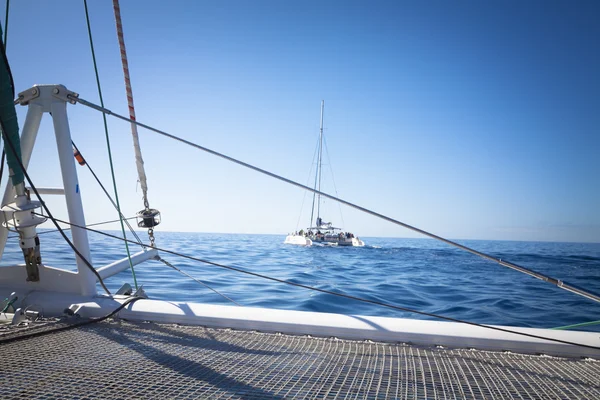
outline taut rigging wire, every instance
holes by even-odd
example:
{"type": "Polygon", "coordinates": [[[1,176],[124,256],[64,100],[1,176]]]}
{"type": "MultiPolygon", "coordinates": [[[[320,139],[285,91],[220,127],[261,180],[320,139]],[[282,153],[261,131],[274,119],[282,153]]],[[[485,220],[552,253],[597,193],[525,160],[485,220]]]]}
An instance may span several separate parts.
{"type": "MultiPolygon", "coordinates": [[[[86,225],[86,227],[98,226],[101,225],[113,223],[121,221],[118,219],[115,220],[105,221],[89,224],[86,225]]],[[[37,233],[38,236],[43,234],[54,233],[58,232],[57,228],[52,230],[42,231],[37,233]]],[[[9,239],[19,238],[19,236],[8,236],[8,240],[9,239]]],[[[124,219],[126,220],[136,219],[138,217],[128,217],[124,219]]],[[[63,228],[63,230],[69,230],[72,228],[70,227],[66,228],[63,228]]],[[[146,247],[145,245],[141,244],[142,246],[146,247]]]]}
{"type": "MultiPolygon", "coordinates": [[[[453,322],[461,323],[473,326],[539,339],[600,350],[600,347],[537,335],[516,331],[495,326],[486,325],[473,322],[426,312],[383,302],[363,298],[342,293],[335,292],[285,280],[246,270],[234,267],[199,258],[154,246],[152,247],[159,251],[206,264],[276,282],[344,298],[384,307],[400,311],[408,312],[453,322]]],[[[134,242],[131,240],[100,231],[57,219],[57,221],[77,227],[118,240],[134,242]]]]}
{"type": "MultiPolygon", "coordinates": [[[[72,141],[72,145],[78,153],[84,163],[88,168],[90,172],[93,176],[115,208],[119,212],[120,218],[116,220],[86,225],[87,227],[114,222],[119,222],[123,221],[125,222],[136,239],[138,244],[145,248],[149,247],[144,244],[128,222],[128,219],[134,219],[137,217],[126,218],[120,211],[117,205],[110,195],[81,152],[74,142],[72,141]]],[[[157,260],[163,263],[169,267],[188,277],[219,295],[238,306],[242,306],[240,304],[207,284],[181,270],[159,256],[157,260]]],[[[43,233],[56,232],[54,231],[50,231],[48,232],[41,232],[43,233]]]]}
{"type": "Polygon", "coordinates": [[[558,287],[600,303],[600,295],[594,293],[587,290],[582,289],[558,279],[547,276],[538,272],[498,258],[489,255],[434,234],[376,212],[352,203],[342,199],[314,189],[302,184],[239,160],[205,147],[131,119],[113,112],[108,109],[80,98],[77,96],[69,95],[69,99],[108,115],[111,115],[117,118],[137,125],[146,129],[177,141],[245,167],[289,184],[320,195],[368,214],[403,227],[471,253],[498,264],[552,284],[558,287]]]}
{"type": "MultiPolygon", "coordinates": [[[[103,113],[103,121],[109,161],[115,196],[116,206],[120,220],[121,218],[120,224],[123,236],[126,236],[124,224],[122,218],[122,216],[117,187],[112,157],[111,147],[106,117],[103,113]]],[[[102,105],[104,104],[96,58],[95,54],[90,22],[87,3],[87,0],[83,0],[84,5],[89,39],[95,74],[99,98],[102,105]]],[[[133,264],[131,260],[131,256],[128,242],[125,244],[126,250],[134,282],[135,288],[138,289],[138,285],[133,264]]]]}
{"type": "MultiPolygon", "coordinates": [[[[85,164],[90,172],[97,182],[107,197],[117,211],[119,215],[119,219],[113,222],[119,222],[122,220],[126,224],[133,235],[136,239],[139,245],[144,246],[140,238],[132,227],[128,220],[133,218],[127,218],[121,213],[120,208],[116,202],[112,198],[102,183],[81,152],[78,148],[73,141],[71,141],[72,145],[79,154],[85,164]]],[[[129,257],[129,251],[128,254],[129,257]]]]}

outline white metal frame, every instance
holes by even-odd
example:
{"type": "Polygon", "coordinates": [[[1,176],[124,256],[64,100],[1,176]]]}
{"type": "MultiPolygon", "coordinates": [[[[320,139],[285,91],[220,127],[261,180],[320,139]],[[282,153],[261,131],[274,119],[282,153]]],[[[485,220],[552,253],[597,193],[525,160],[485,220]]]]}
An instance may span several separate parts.
{"type": "MultiPolygon", "coordinates": [[[[26,169],[29,164],[44,112],[50,113],[53,122],[64,189],[46,189],[41,192],[48,194],[64,194],[68,212],[69,222],[79,226],[85,226],[85,219],[72,145],[71,137],[66,108],[67,102],[74,102],[67,96],[76,94],[61,85],[37,85],[19,94],[19,104],[28,106],[27,115],[22,129],[21,142],[22,161],[26,169]]],[[[51,291],[79,294],[85,296],[95,296],[97,278],[80,257],[76,255],[77,273],[63,269],[40,266],[40,282],[26,282],[24,268],[20,266],[6,267],[0,271],[0,286],[13,289],[51,291]]],[[[71,231],[74,245],[83,257],[92,264],[87,230],[72,225],[71,231]]],[[[123,259],[100,269],[102,278],[111,276],[129,267],[128,259],[123,259]]],[[[134,265],[157,256],[157,251],[152,249],[135,255],[132,261],[134,265]]],[[[3,205],[13,201],[15,193],[12,183],[8,182],[3,199],[3,205]]],[[[0,260],[3,254],[8,234],[8,229],[0,229],[0,260]]],[[[0,222],[5,223],[4,213],[0,213],[0,222]]]]}

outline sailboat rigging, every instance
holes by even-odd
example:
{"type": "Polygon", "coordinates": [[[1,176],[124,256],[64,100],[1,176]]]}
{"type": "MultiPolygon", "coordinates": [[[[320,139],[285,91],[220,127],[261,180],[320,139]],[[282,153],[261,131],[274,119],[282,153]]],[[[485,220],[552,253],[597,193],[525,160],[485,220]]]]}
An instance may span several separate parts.
{"type": "Polygon", "coordinates": [[[364,242],[350,232],[343,232],[341,228],[334,227],[331,222],[326,222],[322,219],[320,206],[321,202],[322,161],[323,145],[323,129],[324,107],[324,100],[322,100],[321,105],[320,129],[318,147],[317,166],[315,176],[313,197],[310,222],[309,226],[306,230],[302,230],[293,233],[287,236],[284,242],[285,244],[308,245],[315,243],[344,246],[355,246],[359,247],[364,246],[364,242]],[[315,202],[316,204],[316,219],[314,219],[315,213],[315,202]]]}

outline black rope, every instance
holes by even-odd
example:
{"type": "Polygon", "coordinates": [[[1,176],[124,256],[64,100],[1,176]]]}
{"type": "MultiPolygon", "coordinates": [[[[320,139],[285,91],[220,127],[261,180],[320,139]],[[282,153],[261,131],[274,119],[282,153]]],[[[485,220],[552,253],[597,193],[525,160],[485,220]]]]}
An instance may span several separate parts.
{"type": "MultiPolygon", "coordinates": [[[[73,250],[81,259],[97,278],[103,289],[109,294],[111,294],[98,273],[88,260],[82,255],[69,239],[58,224],[43,200],[32,181],[23,164],[21,159],[18,155],[13,143],[8,136],[4,125],[4,121],[0,118],[0,126],[5,143],[8,144],[10,149],[18,163],[31,187],[35,193],[45,211],[65,240],[73,250]]],[[[10,81],[14,99],[14,86],[12,74],[6,56],[4,45],[0,42],[0,49],[6,65],[8,73],[10,77],[10,81]]]]}
{"type": "Polygon", "coordinates": [[[104,316],[96,318],[91,318],[83,321],[68,325],[52,329],[40,331],[32,332],[28,334],[24,335],[11,337],[4,339],[0,339],[0,345],[2,345],[17,341],[59,332],[81,327],[95,323],[101,322],[111,317],[120,311],[128,305],[142,298],[140,297],[133,297],[128,299],[124,302],[118,307],[114,310],[108,314],[104,316]]]}
{"type": "MultiPolygon", "coordinates": [[[[92,272],[95,275],[103,289],[110,295],[111,294],[96,270],[87,259],[83,256],[66,235],[58,223],[57,220],[51,213],[32,181],[23,164],[21,159],[17,155],[16,150],[12,142],[9,138],[5,130],[4,123],[0,117],[0,122],[2,130],[2,134],[6,143],[8,144],[11,151],[14,155],[26,178],[31,188],[36,195],[45,211],[65,240],[77,255],[92,272]]],[[[41,214],[42,216],[46,215],[41,214]]]]}
{"type": "MultiPolygon", "coordinates": [[[[87,224],[86,227],[89,227],[103,225],[111,223],[119,222],[121,220],[119,219],[116,220],[106,221],[91,224],[87,224]]],[[[58,232],[58,230],[54,229],[52,230],[37,232],[38,236],[43,234],[54,233],[58,232]]],[[[19,238],[19,236],[8,236],[7,239],[12,239],[19,238]]],[[[138,217],[130,217],[125,219],[127,219],[128,220],[135,219],[138,217]]],[[[63,230],[69,230],[72,228],[70,227],[66,227],[68,228],[63,228],[63,230]]],[[[146,248],[148,246],[142,245],[146,248]]]]}
{"type": "Polygon", "coordinates": [[[4,168],[6,155],[5,150],[3,147],[1,158],[0,161],[0,187],[1,185],[3,174],[4,168]]]}
{"type": "MultiPolygon", "coordinates": [[[[10,83],[12,91],[13,98],[15,97],[15,93],[13,77],[10,68],[6,55],[7,36],[8,24],[8,20],[10,0],[7,0],[6,7],[5,25],[4,38],[2,44],[2,52],[5,63],[6,64],[10,79],[10,83]]],[[[1,185],[6,155],[5,149],[3,147],[2,154],[0,160],[0,185],[1,185]]]]}
{"type": "MultiPolygon", "coordinates": [[[[153,246],[152,248],[165,253],[226,269],[276,282],[340,297],[393,309],[422,315],[453,322],[461,323],[482,328],[488,329],[544,340],[588,348],[600,351],[600,347],[536,335],[488,325],[481,324],[473,322],[412,309],[391,304],[327,290],[292,282],[277,278],[210,261],[187,255],[173,251],[153,246]]],[[[85,229],[89,231],[119,240],[133,242],[132,240],[127,239],[104,232],[89,228],[79,226],[75,224],[59,220],[61,222],[85,229]]]]}
{"type": "MultiPolygon", "coordinates": [[[[10,66],[8,62],[6,54],[5,45],[4,43],[0,42],[2,56],[6,66],[8,74],[9,74],[10,84],[12,93],[12,97],[15,98],[15,90],[13,77],[10,66]]],[[[1,31],[1,26],[0,29],[1,31]]]]}

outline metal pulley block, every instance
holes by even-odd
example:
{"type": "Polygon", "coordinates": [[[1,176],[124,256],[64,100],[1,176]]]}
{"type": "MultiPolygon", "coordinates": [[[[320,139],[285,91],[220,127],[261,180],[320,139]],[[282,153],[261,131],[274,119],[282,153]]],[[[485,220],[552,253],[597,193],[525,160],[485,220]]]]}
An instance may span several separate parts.
{"type": "Polygon", "coordinates": [[[137,223],[138,227],[151,229],[156,226],[160,224],[161,220],[160,213],[157,209],[145,209],[138,212],[136,216],[137,218],[137,223]]]}
{"type": "Polygon", "coordinates": [[[5,205],[1,210],[5,216],[5,222],[3,225],[9,230],[18,232],[27,228],[34,227],[46,221],[47,217],[41,217],[35,214],[34,210],[41,207],[41,203],[37,201],[32,201],[27,199],[26,196],[18,196],[15,202],[5,205]]]}

